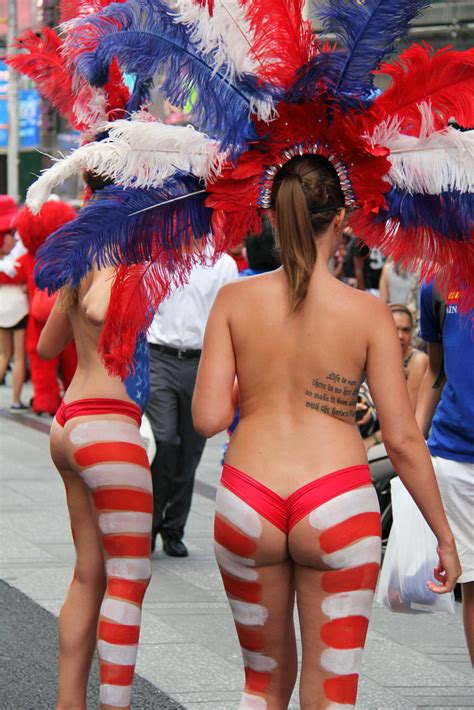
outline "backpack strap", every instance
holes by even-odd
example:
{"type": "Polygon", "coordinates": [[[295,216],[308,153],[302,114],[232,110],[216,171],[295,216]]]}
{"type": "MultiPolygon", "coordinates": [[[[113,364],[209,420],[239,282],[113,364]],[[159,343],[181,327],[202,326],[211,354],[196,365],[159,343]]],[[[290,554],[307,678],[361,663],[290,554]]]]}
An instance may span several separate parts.
{"type": "MultiPolygon", "coordinates": [[[[439,290],[433,284],[432,293],[432,300],[433,312],[438,328],[438,330],[442,339],[443,333],[443,329],[446,312],[446,304],[439,290]]],[[[432,386],[433,389],[439,389],[445,376],[444,361],[444,355],[441,364],[440,370],[434,383],[432,386]]]]}

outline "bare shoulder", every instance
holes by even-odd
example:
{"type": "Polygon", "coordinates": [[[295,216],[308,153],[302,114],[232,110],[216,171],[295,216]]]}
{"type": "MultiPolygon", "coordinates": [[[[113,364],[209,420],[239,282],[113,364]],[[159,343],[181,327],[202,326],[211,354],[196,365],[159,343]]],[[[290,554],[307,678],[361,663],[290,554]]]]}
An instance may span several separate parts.
{"type": "Polygon", "coordinates": [[[392,321],[393,319],[391,312],[387,305],[379,298],[368,292],[357,289],[342,282],[334,278],[333,283],[334,290],[344,301],[349,307],[353,307],[359,311],[364,320],[368,319],[372,320],[382,321],[388,319],[392,321]]]}
{"type": "Polygon", "coordinates": [[[222,299],[239,299],[248,297],[253,298],[259,293],[263,295],[269,292],[269,289],[284,288],[285,282],[280,270],[270,272],[253,276],[248,276],[231,281],[220,288],[218,296],[222,299]]]}

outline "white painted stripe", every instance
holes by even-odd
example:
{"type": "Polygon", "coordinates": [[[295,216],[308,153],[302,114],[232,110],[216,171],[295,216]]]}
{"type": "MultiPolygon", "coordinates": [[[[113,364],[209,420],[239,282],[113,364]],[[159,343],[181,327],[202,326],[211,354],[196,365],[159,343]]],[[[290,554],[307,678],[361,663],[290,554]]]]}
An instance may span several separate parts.
{"type": "Polygon", "coordinates": [[[142,446],[144,445],[137,426],[116,420],[97,420],[95,421],[81,422],[74,427],[70,432],[70,440],[75,445],[82,445],[89,444],[93,442],[111,441],[133,443],[142,446]]]}
{"type": "Polygon", "coordinates": [[[258,672],[272,672],[277,666],[277,662],[273,659],[271,657],[265,656],[260,653],[250,651],[244,648],[241,648],[244,661],[244,665],[258,672]]]}
{"type": "Polygon", "coordinates": [[[331,619],[343,618],[355,615],[368,617],[369,619],[372,606],[373,594],[372,590],[357,590],[353,591],[334,594],[325,597],[322,603],[322,610],[325,615],[331,619]]]}
{"type": "Polygon", "coordinates": [[[326,710],[354,710],[356,706],[351,704],[330,703],[329,705],[326,705],[326,710]]]}
{"type": "Polygon", "coordinates": [[[224,486],[220,485],[217,492],[216,499],[216,511],[220,516],[224,517],[231,523],[237,527],[250,537],[257,538],[261,536],[263,527],[260,517],[251,507],[232,492],[224,486]]]}
{"type": "Polygon", "coordinates": [[[318,507],[309,514],[309,521],[312,527],[320,530],[324,530],[342,522],[357,514],[380,511],[377,495],[373,486],[364,486],[364,487],[353,489],[336,497],[318,507]]]}
{"type": "Polygon", "coordinates": [[[252,581],[257,580],[259,576],[257,571],[249,568],[255,565],[255,560],[241,557],[229,551],[217,542],[214,543],[215,555],[218,565],[230,574],[240,579],[252,581]]]}
{"type": "Polygon", "coordinates": [[[99,515],[99,527],[103,534],[114,533],[151,533],[152,523],[152,514],[136,512],[116,512],[112,513],[104,513],[99,515]]]}
{"type": "Polygon", "coordinates": [[[268,618],[268,611],[264,606],[257,604],[253,604],[229,598],[228,600],[231,607],[235,622],[239,623],[245,626],[263,626],[268,618]]]}
{"type": "Polygon", "coordinates": [[[343,650],[329,648],[323,651],[320,658],[321,667],[328,672],[340,675],[358,674],[362,661],[363,649],[359,648],[343,650]]]}
{"type": "Polygon", "coordinates": [[[342,549],[326,555],[321,556],[323,561],[328,567],[339,569],[353,567],[372,562],[380,563],[381,553],[381,541],[380,537],[374,536],[370,536],[342,549]]]}
{"type": "Polygon", "coordinates": [[[128,645],[122,645],[112,644],[99,639],[97,643],[98,655],[101,660],[118,665],[135,665],[138,647],[138,644],[128,645]]]}
{"type": "Polygon", "coordinates": [[[264,698],[244,692],[241,697],[240,704],[239,702],[238,710],[266,710],[267,704],[264,698]]]}
{"type": "Polygon", "coordinates": [[[147,558],[111,558],[106,561],[107,575],[110,576],[133,580],[145,580],[151,578],[151,561],[147,558]]]}
{"type": "Polygon", "coordinates": [[[119,707],[120,708],[129,706],[131,702],[131,686],[120,686],[116,685],[102,684],[100,687],[100,700],[102,704],[119,707]]]}
{"type": "Polygon", "coordinates": [[[141,621],[141,608],[131,603],[116,599],[106,597],[103,602],[100,609],[100,614],[110,620],[124,625],[139,626],[141,621]]]}
{"type": "Polygon", "coordinates": [[[124,463],[117,464],[102,464],[90,467],[81,471],[81,477],[91,489],[95,489],[101,486],[129,486],[140,488],[152,493],[152,484],[151,475],[149,469],[137,465],[124,463]]]}

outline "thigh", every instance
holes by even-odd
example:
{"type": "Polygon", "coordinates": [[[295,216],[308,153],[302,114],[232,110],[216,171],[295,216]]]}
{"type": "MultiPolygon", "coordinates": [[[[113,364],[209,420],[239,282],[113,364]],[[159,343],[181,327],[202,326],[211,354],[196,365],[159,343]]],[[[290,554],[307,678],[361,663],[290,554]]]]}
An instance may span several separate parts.
{"type": "Polygon", "coordinates": [[[178,394],[177,390],[178,374],[174,363],[164,358],[159,358],[155,352],[151,351],[150,364],[150,394],[146,412],[151,424],[154,435],[157,442],[165,442],[175,444],[179,443],[178,430],[178,394]]]}
{"type": "Polygon", "coordinates": [[[364,486],[343,493],[315,509],[295,526],[289,535],[289,550],[295,563],[296,596],[301,628],[303,654],[300,696],[302,708],[325,708],[328,702],[346,704],[348,709],[355,705],[359,672],[380,561],[381,544],[380,537],[380,516],[376,494],[372,486],[364,486]],[[318,704],[314,704],[314,698],[318,698],[318,704]]]}
{"type": "Polygon", "coordinates": [[[289,558],[286,535],[262,517],[247,504],[226,488],[220,486],[216,497],[215,542],[216,557],[234,619],[241,647],[246,676],[245,691],[249,704],[253,695],[264,697],[269,704],[265,707],[284,708],[281,699],[289,700],[295,680],[297,668],[296,649],[293,620],[294,596],[293,566],[289,558]]]}
{"type": "Polygon", "coordinates": [[[19,359],[20,360],[26,358],[26,344],[25,337],[26,333],[25,329],[19,329],[13,331],[13,344],[14,356],[15,360],[19,359]]]}

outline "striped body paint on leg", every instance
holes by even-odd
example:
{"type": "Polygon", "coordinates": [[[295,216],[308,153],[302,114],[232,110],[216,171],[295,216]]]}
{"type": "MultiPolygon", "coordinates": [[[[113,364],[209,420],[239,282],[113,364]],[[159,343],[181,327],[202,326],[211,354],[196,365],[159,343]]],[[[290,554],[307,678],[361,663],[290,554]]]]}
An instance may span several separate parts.
{"type": "Polygon", "coordinates": [[[150,541],[153,507],[151,476],[147,456],[137,426],[123,421],[97,420],[78,423],[70,432],[70,439],[76,448],[74,458],[83,480],[90,490],[96,507],[106,561],[107,588],[100,612],[97,646],[100,666],[100,700],[102,704],[123,708],[130,708],[131,691],[139,640],[142,602],[151,576],[150,541]]]}
{"type": "Polygon", "coordinates": [[[309,516],[310,525],[319,531],[319,542],[322,554],[322,561],[332,570],[321,573],[322,590],[325,594],[321,603],[321,608],[328,621],[322,624],[320,632],[321,640],[325,646],[320,658],[321,668],[329,674],[324,683],[325,694],[331,710],[349,710],[355,707],[359,673],[379,567],[381,550],[379,505],[375,491],[372,486],[364,486],[346,492],[328,501],[311,512],[309,516]]]}
{"type": "Polygon", "coordinates": [[[245,670],[245,689],[239,705],[239,710],[265,710],[267,703],[263,696],[271,683],[271,673],[277,666],[275,660],[262,653],[265,646],[264,628],[269,612],[262,603],[262,591],[258,573],[255,568],[255,555],[263,527],[259,514],[246,503],[224,486],[220,486],[216,497],[215,538],[215,553],[233,615],[242,651],[245,670]]]}

